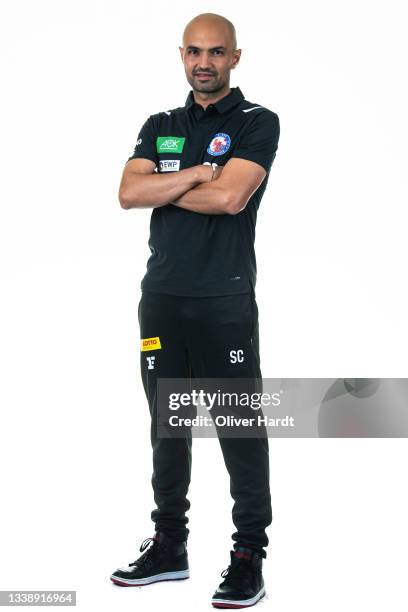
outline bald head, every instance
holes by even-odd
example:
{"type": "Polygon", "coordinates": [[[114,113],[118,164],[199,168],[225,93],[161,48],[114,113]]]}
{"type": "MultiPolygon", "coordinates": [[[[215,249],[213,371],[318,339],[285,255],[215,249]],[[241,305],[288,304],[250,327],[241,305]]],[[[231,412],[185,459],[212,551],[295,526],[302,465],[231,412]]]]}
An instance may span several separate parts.
{"type": "Polygon", "coordinates": [[[236,35],[234,25],[227,19],[220,15],[212,13],[203,13],[193,18],[186,26],[183,33],[183,47],[179,47],[181,58],[183,62],[187,80],[192,87],[195,95],[203,104],[209,99],[214,100],[228,94],[229,90],[230,73],[237,65],[240,59],[241,50],[237,48],[236,35]]]}
{"type": "Polygon", "coordinates": [[[237,47],[236,33],[235,28],[231,21],[220,15],[213,13],[203,13],[193,18],[186,26],[183,33],[183,46],[186,47],[195,36],[203,37],[203,35],[210,34],[215,37],[221,37],[224,43],[231,51],[235,51],[237,47]]]}

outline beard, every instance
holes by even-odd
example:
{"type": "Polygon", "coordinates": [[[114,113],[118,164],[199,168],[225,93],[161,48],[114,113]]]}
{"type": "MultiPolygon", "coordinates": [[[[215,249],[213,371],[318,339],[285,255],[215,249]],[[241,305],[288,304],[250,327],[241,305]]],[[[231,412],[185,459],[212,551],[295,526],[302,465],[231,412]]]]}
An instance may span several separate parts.
{"type": "Polygon", "coordinates": [[[202,93],[215,93],[221,90],[225,86],[226,82],[222,82],[217,75],[209,75],[210,79],[207,81],[200,81],[196,76],[192,75],[186,75],[188,82],[195,92],[196,91],[202,93]]]}

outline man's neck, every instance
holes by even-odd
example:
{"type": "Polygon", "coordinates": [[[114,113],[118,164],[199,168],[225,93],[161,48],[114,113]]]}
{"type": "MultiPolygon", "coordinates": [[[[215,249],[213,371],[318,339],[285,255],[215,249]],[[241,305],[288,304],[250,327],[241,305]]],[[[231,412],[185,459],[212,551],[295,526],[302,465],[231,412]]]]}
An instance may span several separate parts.
{"type": "Polygon", "coordinates": [[[205,110],[210,104],[214,104],[226,96],[232,91],[229,85],[226,85],[223,89],[215,93],[211,92],[207,93],[203,92],[200,92],[193,90],[194,101],[198,104],[200,104],[205,110]]]}

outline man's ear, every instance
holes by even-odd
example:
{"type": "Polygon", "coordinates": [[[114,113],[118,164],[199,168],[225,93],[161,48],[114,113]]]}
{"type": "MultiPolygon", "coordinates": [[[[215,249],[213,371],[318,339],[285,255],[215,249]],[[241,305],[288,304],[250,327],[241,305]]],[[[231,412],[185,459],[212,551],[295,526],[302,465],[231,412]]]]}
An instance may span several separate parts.
{"type": "Polygon", "coordinates": [[[184,48],[179,46],[180,55],[183,62],[184,48]]]}
{"type": "Polygon", "coordinates": [[[231,67],[231,69],[234,69],[238,64],[240,60],[241,54],[242,49],[238,49],[233,52],[233,63],[231,67]]]}

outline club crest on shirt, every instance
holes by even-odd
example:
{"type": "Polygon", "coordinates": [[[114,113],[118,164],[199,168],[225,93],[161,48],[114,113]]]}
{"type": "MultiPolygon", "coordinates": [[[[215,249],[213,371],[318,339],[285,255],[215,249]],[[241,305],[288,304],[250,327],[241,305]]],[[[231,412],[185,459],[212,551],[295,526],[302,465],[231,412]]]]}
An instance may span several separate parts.
{"type": "Polygon", "coordinates": [[[216,156],[224,154],[230,148],[231,140],[230,135],[223,133],[217,133],[212,139],[207,149],[207,153],[211,155],[216,156]]]}

